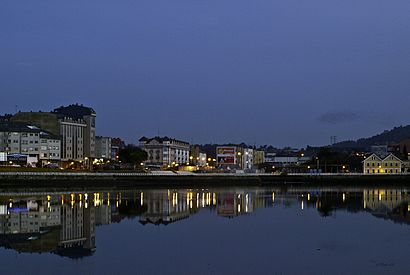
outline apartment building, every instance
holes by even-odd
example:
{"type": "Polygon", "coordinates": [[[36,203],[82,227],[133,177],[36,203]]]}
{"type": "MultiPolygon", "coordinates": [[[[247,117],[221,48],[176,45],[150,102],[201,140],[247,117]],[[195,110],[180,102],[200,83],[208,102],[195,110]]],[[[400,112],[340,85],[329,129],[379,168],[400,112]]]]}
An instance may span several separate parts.
{"type": "Polygon", "coordinates": [[[158,137],[150,138],[142,137],[139,141],[139,147],[147,152],[148,156],[147,160],[145,163],[146,165],[159,168],[178,164],[185,164],[189,162],[189,158],[190,146],[188,142],[183,141],[167,137],[160,137],[156,136],[158,137]]]}
{"type": "Polygon", "coordinates": [[[58,163],[61,159],[60,148],[61,150],[61,140],[52,134],[41,129],[36,126],[25,123],[17,122],[0,122],[0,152],[5,152],[8,154],[23,154],[29,156],[33,163],[36,164],[40,161],[42,165],[53,163],[58,163]]]}

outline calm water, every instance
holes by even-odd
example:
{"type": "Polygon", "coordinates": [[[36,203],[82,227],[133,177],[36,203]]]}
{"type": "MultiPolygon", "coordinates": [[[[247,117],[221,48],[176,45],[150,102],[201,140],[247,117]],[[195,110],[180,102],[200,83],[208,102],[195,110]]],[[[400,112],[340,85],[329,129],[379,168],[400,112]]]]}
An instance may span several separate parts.
{"type": "Polygon", "coordinates": [[[75,273],[112,274],[124,273],[145,274],[238,274],[306,273],[310,274],[331,273],[381,273],[410,274],[410,194],[407,188],[385,189],[342,189],[300,188],[276,189],[251,187],[247,188],[177,189],[134,190],[103,192],[94,189],[87,192],[2,193],[0,200],[0,253],[1,273],[16,273],[71,274],[75,273]]]}

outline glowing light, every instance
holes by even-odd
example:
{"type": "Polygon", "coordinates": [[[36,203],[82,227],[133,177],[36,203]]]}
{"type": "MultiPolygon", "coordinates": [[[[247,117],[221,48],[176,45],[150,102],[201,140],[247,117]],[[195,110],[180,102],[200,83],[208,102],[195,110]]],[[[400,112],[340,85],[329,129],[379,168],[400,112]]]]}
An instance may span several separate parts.
{"type": "Polygon", "coordinates": [[[301,209],[304,210],[304,201],[302,199],[301,205],[301,209]]]}
{"type": "Polygon", "coordinates": [[[272,192],[272,202],[276,201],[275,200],[275,194],[276,193],[272,192]]]}
{"type": "Polygon", "coordinates": [[[140,201],[140,205],[143,206],[144,202],[144,194],[142,191],[140,194],[141,198],[140,201]]]}
{"type": "Polygon", "coordinates": [[[345,202],[346,197],[345,193],[343,193],[342,198],[343,202],[345,202]]]}
{"type": "Polygon", "coordinates": [[[310,201],[310,193],[308,193],[307,196],[307,200],[310,201]]]}

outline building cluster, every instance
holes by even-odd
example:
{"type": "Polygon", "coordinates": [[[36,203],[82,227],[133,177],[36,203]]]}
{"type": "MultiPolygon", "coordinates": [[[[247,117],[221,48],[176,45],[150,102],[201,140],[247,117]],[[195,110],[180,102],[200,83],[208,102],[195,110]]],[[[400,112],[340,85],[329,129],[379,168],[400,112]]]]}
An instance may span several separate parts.
{"type": "Polygon", "coordinates": [[[91,168],[93,164],[100,160],[115,160],[118,155],[119,150],[125,146],[123,142],[117,138],[104,137],[96,135],[96,113],[92,108],[76,104],[59,107],[50,112],[19,112],[14,115],[6,115],[0,117],[0,163],[15,165],[23,165],[47,167],[80,168],[91,168]]]}
{"type": "MultiPolygon", "coordinates": [[[[367,174],[395,174],[405,172],[410,168],[407,149],[410,148],[410,138],[397,144],[372,146],[368,151],[354,153],[361,158],[361,165],[347,163],[349,160],[341,160],[327,154],[325,158],[319,156],[318,152],[311,151],[310,147],[301,150],[291,148],[277,149],[270,146],[255,147],[244,144],[228,144],[194,145],[182,140],[165,136],[145,137],[139,139],[138,148],[146,152],[147,158],[141,163],[137,162],[143,169],[158,170],[206,171],[221,172],[248,173],[262,172],[293,173],[334,173],[356,171],[360,171],[367,174]]],[[[9,114],[0,117],[0,165],[62,168],[79,169],[91,169],[96,166],[109,163],[118,164],[120,151],[125,148],[125,144],[121,139],[97,135],[96,120],[97,115],[93,108],[77,104],[62,106],[48,112],[19,112],[13,115],[9,114]]],[[[132,166],[123,167],[136,167],[135,162],[132,166]]]]}

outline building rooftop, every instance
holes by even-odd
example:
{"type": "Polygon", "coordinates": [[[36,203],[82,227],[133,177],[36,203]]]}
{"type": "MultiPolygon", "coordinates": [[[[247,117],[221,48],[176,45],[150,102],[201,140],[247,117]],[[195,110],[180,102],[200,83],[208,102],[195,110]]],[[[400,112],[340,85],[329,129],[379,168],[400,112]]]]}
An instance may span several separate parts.
{"type": "Polygon", "coordinates": [[[0,122],[0,132],[21,132],[36,133],[40,133],[41,131],[41,129],[36,126],[31,125],[23,122],[0,122]]]}
{"type": "Polygon", "coordinates": [[[48,138],[59,139],[59,137],[54,135],[53,134],[38,127],[27,123],[21,122],[0,122],[0,132],[14,132],[35,133],[39,133],[41,137],[48,138]]]}
{"type": "Polygon", "coordinates": [[[167,137],[168,136],[162,137],[157,136],[152,138],[148,138],[144,136],[138,140],[140,141],[138,142],[142,142],[149,143],[154,140],[160,143],[169,142],[175,142],[184,143],[188,145],[189,145],[189,143],[184,141],[179,140],[167,137]]]}
{"type": "Polygon", "coordinates": [[[91,107],[86,107],[82,105],[76,104],[71,104],[73,105],[64,106],[54,109],[53,113],[59,114],[68,117],[78,120],[79,119],[83,119],[84,116],[94,115],[95,117],[96,113],[91,107]]]}

